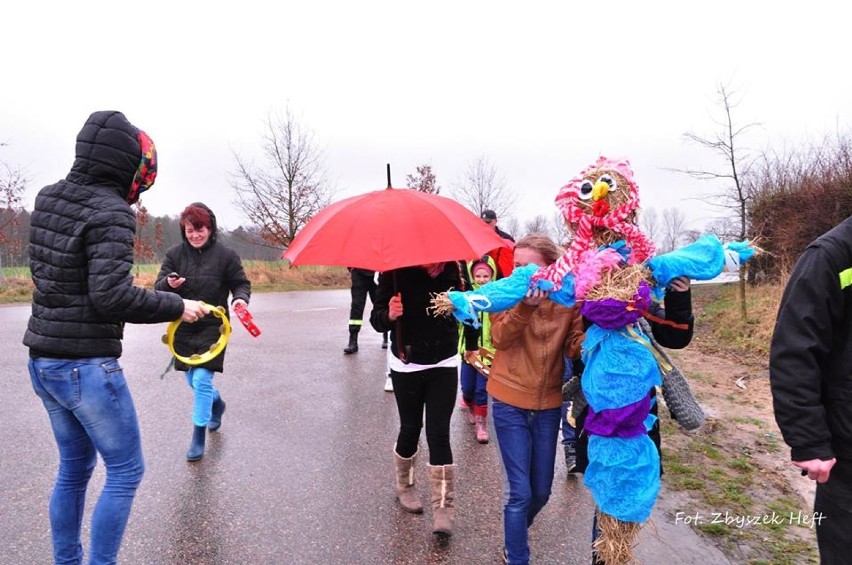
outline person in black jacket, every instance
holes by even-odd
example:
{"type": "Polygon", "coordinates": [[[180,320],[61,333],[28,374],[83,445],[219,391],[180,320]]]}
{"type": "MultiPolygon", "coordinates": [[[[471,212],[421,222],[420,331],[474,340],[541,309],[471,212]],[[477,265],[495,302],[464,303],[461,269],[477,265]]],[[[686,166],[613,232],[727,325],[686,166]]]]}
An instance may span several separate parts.
{"type": "Polygon", "coordinates": [[[452,534],[455,489],[453,457],[450,444],[450,422],[456,399],[460,358],[458,351],[458,328],[454,317],[436,317],[429,313],[432,295],[450,290],[463,290],[461,266],[455,261],[399,269],[380,274],[376,301],[370,319],[375,331],[390,331],[390,349],[389,362],[394,393],[400,420],[400,427],[393,453],[396,473],[396,494],[405,511],[421,514],[423,507],[414,486],[414,469],[425,412],[426,437],[429,450],[429,471],[434,534],[447,536],[452,534]]]}
{"type": "MultiPolygon", "coordinates": [[[[215,214],[203,203],[198,202],[189,205],[180,215],[181,235],[183,242],[174,246],[167,251],[155,283],[155,289],[173,292],[183,297],[196,299],[210,305],[224,307],[226,316],[229,316],[228,303],[229,293],[232,297],[231,306],[241,304],[247,307],[251,294],[251,286],[237,253],[217,241],[218,232],[215,214]]],[[[219,429],[226,406],[219,392],[213,385],[214,372],[223,372],[225,353],[224,349],[219,355],[200,365],[190,366],[179,360],[175,360],[175,370],[185,371],[187,380],[194,393],[192,420],[194,425],[191,442],[186,455],[188,461],[197,461],[203,457],[207,430],[214,431],[219,429]]],[[[212,316],[190,326],[180,325],[175,333],[174,350],[183,357],[207,351],[220,337],[220,321],[212,316]]]]}
{"type": "Polygon", "coordinates": [[[791,460],[808,478],[817,482],[814,506],[814,521],[822,564],[849,563],[852,552],[852,441],[852,216],[808,245],[789,277],[780,304],[770,348],[770,381],[775,417],[785,441],[791,447],[791,460]]]}
{"type": "Polygon", "coordinates": [[[32,386],[47,410],[59,452],[59,468],[49,507],[54,559],[57,563],[82,563],[83,551],[80,534],[88,483],[99,453],[106,467],[106,481],[91,518],[90,564],[115,563],[136,491],[145,471],[139,429],[134,403],[118,359],[121,354],[124,323],[160,323],[180,319],[191,323],[204,316],[209,310],[195,300],[184,300],[173,294],[151,291],[133,285],[135,216],[130,206],[152,185],[156,176],[156,152],[151,137],[131,124],[120,111],[101,111],[91,114],[77,137],[75,162],[66,178],[43,188],[37,196],[31,219],[29,254],[34,289],[31,315],[23,342],[29,349],[29,370],[32,386]]]}

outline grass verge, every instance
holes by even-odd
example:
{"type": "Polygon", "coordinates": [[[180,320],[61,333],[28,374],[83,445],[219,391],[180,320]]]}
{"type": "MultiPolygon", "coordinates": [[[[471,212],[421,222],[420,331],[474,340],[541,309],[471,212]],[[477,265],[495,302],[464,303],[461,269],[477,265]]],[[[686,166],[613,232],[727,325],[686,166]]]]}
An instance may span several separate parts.
{"type": "MultiPolygon", "coordinates": [[[[291,268],[286,261],[265,262],[259,261],[245,261],[244,266],[247,276],[252,282],[253,292],[260,292],[349,288],[350,278],[347,270],[341,267],[303,266],[291,268]]],[[[31,300],[33,286],[28,268],[17,268],[15,269],[4,269],[0,278],[0,303],[25,303],[31,300]]],[[[146,288],[152,288],[159,270],[159,265],[138,265],[133,268],[134,284],[146,288]]]]}
{"type": "Polygon", "coordinates": [[[802,509],[811,507],[812,501],[804,501],[776,466],[785,464],[788,453],[773,420],[768,391],[768,350],[783,286],[777,285],[746,288],[748,321],[742,321],[737,285],[698,285],[692,288],[697,334],[691,346],[703,353],[739,360],[733,373],[726,364],[722,373],[714,372],[708,360],[700,362],[701,374],[689,374],[694,390],[713,391],[714,396],[698,397],[702,404],[711,406],[714,413],[700,429],[688,433],[672,421],[667,410],[659,411],[663,433],[663,480],[670,488],[687,493],[697,508],[702,508],[702,520],[694,526],[710,538],[736,563],[793,565],[818,562],[811,514],[802,509]],[[748,393],[732,384],[744,375],[749,379],[748,393]]]}

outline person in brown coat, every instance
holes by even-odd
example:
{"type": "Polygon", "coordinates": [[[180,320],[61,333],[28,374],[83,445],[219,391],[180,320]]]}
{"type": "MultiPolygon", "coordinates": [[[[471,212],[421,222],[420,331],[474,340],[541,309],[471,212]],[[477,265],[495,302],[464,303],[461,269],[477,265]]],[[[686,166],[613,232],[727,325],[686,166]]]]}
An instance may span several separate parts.
{"type": "MultiPolygon", "coordinates": [[[[584,334],[581,314],[576,307],[569,308],[547,299],[547,293],[537,289],[528,292],[524,299],[510,310],[491,314],[491,337],[495,352],[487,389],[492,398],[492,413],[506,479],[506,490],[504,498],[504,560],[510,563],[529,563],[528,528],[549,499],[553,478],[562,400],[562,378],[565,368],[565,358],[578,359],[584,334]]],[[[562,252],[547,236],[534,233],[521,239],[514,248],[514,268],[532,263],[542,266],[553,264],[562,252]]]]}

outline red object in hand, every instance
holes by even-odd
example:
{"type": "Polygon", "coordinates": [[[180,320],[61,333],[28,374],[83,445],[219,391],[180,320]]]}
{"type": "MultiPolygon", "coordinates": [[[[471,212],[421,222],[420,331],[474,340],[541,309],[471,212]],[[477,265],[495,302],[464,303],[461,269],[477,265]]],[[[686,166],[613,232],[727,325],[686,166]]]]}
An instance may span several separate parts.
{"type": "Polygon", "coordinates": [[[258,337],[261,333],[260,329],[254,324],[252,316],[244,304],[238,302],[233,308],[235,313],[245,329],[254,337],[258,337]]]}

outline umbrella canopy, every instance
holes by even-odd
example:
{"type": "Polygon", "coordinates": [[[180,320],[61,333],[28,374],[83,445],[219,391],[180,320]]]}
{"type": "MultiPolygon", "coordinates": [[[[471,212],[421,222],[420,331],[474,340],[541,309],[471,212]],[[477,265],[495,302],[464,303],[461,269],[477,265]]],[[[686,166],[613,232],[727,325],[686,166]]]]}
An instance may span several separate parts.
{"type": "Polygon", "coordinates": [[[322,265],[355,267],[378,271],[387,271],[403,267],[454,260],[473,260],[498,247],[511,246],[510,242],[499,237],[494,230],[477,216],[454,200],[436,195],[409,189],[388,188],[341,200],[326,207],[307,223],[282,255],[294,265],[322,265]]]}

